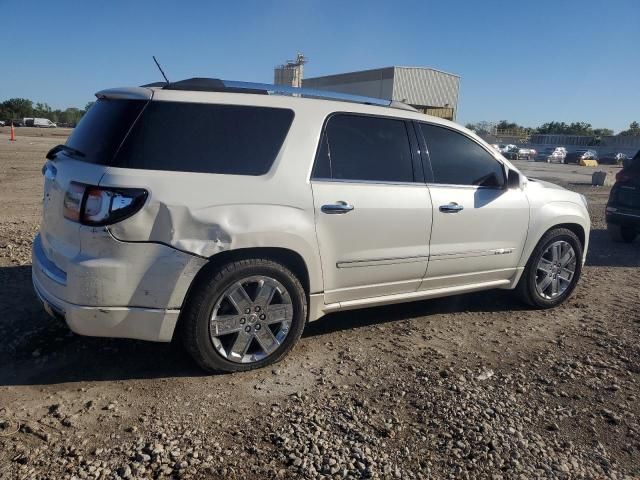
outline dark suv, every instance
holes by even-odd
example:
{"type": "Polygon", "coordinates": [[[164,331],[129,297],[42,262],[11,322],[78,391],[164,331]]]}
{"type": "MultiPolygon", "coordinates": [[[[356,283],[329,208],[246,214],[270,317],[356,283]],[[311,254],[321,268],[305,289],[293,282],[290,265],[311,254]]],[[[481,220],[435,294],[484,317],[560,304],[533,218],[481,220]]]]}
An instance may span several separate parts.
{"type": "Polygon", "coordinates": [[[606,209],[606,216],[607,228],[613,240],[618,241],[633,242],[640,232],[640,150],[634,157],[616,176],[616,182],[611,191],[608,203],[606,209]]]}

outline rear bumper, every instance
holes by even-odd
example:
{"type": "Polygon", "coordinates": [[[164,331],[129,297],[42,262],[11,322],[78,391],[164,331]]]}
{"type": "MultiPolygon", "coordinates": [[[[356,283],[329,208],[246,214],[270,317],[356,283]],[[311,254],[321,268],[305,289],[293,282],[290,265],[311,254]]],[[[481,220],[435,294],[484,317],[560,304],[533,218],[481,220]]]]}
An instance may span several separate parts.
{"type": "Polygon", "coordinates": [[[71,330],[80,335],[104,337],[127,338],[161,342],[170,342],[180,313],[178,309],[160,309],[125,307],[95,307],[76,305],[60,299],[49,293],[39,281],[35,269],[37,268],[34,264],[32,275],[33,286],[38,297],[43,304],[45,311],[55,318],[64,319],[71,330]]]}
{"type": "Polygon", "coordinates": [[[171,341],[183,300],[194,277],[206,260],[179,251],[165,245],[121,242],[113,238],[106,230],[92,229],[81,229],[80,240],[86,247],[80,252],[65,256],[51,244],[47,244],[39,234],[34,240],[32,254],[32,279],[35,291],[49,314],[65,320],[71,330],[78,334],[92,336],[129,338],[153,341],[171,341]],[[58,259],[59,263],[53,262],[52,258],[58,259]]]}

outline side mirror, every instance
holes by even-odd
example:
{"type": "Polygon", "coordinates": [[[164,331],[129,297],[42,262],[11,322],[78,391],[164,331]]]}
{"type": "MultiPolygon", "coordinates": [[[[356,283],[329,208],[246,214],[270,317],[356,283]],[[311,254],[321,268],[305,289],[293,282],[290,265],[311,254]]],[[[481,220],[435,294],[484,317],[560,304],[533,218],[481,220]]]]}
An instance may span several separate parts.
{"type": "Polygon", "coordinates": [[[517,171],[509,169],[507,179],[507,188],[510,189],[516,189],[520,188],[521,184],[521,177],[519,173],[517,171]]]}

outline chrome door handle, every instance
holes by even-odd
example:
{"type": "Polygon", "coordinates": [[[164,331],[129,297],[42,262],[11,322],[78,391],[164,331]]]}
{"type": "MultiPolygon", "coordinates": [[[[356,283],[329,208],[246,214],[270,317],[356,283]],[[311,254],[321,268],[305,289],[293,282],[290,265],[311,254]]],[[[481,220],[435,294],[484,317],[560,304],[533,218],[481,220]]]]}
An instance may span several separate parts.
{"type": "Polygon", "coordinates": [[[321,212],[328,214],[343,214],[348,213],[354,210],[354,206],[347,203],[343,201],[339,201],[334,204],[328,204],[321,207],[321,212]]]}
{"type": "Polygon", "coordinates": [[[445,205],[441,205],[439,208],[440,212],[447,213],[456,213],[463,210],[464,208],[463,206],[453,202],[450,203],[445,205]]]}

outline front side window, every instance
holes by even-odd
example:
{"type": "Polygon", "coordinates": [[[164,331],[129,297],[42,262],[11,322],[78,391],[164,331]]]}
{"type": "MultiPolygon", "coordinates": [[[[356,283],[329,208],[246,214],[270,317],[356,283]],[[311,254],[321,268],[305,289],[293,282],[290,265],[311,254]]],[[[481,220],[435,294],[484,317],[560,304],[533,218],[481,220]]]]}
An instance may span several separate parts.
{"type": "Polygon", "coordinates": [[[379,182],[413,182],[414,178],[410,144],[405,121],[386,118],[346,114],[338,114],[329,118],[320,146],[313,174],[314,178],[379,182]]]}
{"type": "Polygon", "coordinates": [[[425,138],[428,149],[434,179],[433,182],[439,184],[466,185],[502,188],[505,184],[505,175],[503,167],[492,155],[476,142],[462,134],[448,128],[421,123],[420,127],[425,138]]]}

